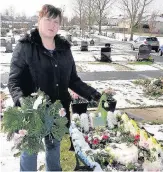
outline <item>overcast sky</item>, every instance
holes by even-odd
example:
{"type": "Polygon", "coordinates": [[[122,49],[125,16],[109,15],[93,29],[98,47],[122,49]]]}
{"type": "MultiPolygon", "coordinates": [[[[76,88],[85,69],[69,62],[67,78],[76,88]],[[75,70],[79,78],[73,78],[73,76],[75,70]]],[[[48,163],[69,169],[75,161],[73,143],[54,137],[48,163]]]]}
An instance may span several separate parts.
{"type": "MultiPolygon", "coordinates": [[[[24,12],[26,15],[31,16],[37,13],[43,4],[51,4],[58,7],[63,7],[65,4],[65,15],[69,17],[69,18],[73,16],[73,5],[75,0],[0,0],[0,12],[2,12],[7,8],[10,6],[14,6],[16,12],[20,13],[24,12]]],[[[163,13],[163,0],[153,0],[153,3],[149,6],[151,6],[151,11],[154,10],[158,10],[163,13]]],[[[113,15],[117,15],[115,13],[119,12],[116,10],[115,9],[113,15]]]]}

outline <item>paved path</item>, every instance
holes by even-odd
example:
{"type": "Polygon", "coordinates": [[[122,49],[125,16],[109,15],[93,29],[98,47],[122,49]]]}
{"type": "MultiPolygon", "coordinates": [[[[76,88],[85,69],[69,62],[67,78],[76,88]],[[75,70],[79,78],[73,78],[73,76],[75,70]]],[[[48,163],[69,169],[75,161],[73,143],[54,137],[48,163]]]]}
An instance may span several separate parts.
{"type": "Polygon", "coordinates": [[[154,78],[163,77],[163,71],[159,70],[155,71],[117,71],[101,72],[93,72],[79,73],[79,77],[80,76],[82,80],[86,81],[103,80],[124,80],[141,79],[154,78]]]}

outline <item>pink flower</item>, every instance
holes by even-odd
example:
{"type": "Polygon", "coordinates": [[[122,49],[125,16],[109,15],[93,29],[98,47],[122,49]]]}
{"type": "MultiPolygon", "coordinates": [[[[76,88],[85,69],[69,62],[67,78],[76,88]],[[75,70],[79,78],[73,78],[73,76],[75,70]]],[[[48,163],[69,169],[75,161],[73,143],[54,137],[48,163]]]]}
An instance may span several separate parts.
{"type": "Polygon", "coordinates": [[[29,133],[27,131],[23,129],[24,130],[19,130],[19,134],[22,138],[23,137],[29,133]]]}
{"type": "Polygon", "coordinates": [[[104,140],[108,140],[109,136],[107,135],[103,135],[102,138],[104,140]]]}
{"type": "Polygon", "coordinates": [[[71,90],[71,95],[73,99],[78,99],[79,97],[79,95],[72,91],[71,90]]]}
{"type": "Polygon", "coordinates": [[[144,148],[148,149],[149,147],[149,145],[146,141],[143,146],[144,148]]]}
{"type": "Polygon", "coordinates": [[[59,111],[59,115],[62,117],[64,117],[66,114],[64,107],[63,109],[62,107],[59,111]]]}
{"type": "Polygon", "coordinates": [[[99,138],[98,140],[97,138],[93,140],[93,144],[95,145],[99,144],[99,138]]]}
{"type": "Polygon", "coordinates": [[[86,142],[88,143],[89,141],[88,140],[88,136],[87,135],[84,137],[86,142]]]}

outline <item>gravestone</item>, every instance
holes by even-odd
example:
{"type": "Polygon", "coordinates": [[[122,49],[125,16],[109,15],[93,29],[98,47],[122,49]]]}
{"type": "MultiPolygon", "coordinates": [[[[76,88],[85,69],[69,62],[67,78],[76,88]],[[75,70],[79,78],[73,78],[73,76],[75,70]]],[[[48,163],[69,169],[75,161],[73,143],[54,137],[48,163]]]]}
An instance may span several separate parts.
{"type": "Polygon", "coordinates": [[[11,37],[11,43],[14,44],[15,44],[15,38],[13,37],[11,37]]]}
{"type": "Polygon", "coordinates": [[[110,43],[106,43],[105,46],[106,47],[110,47],[111,44],[110,43]]]}
{"type": "Polygon", "coordinates": [[[93,46],[94,46],[95,43],[93,39],[90,41],[90,45],[93,46]]]}
{"type": "Polygon", "coordinates": [[[140,44],[139,50],[136,56],[136,60],[139,61],[148,60],[152,60],[153,62],[153,60],[150,54],[151,52],[151,46],[150,45],[146,45],[142,44],[141,46],[140,44]]]}
{"type": "Polygon", "coordinates": [[[6,47],[6,45],[7,43],[5,38],[1,38],[0,41],[0,46],[2,47],[6,47]]]}
{"type": "Polygon", "coordinates": [[[101,48],[101,60],[99,61],[106,62],[112,62],[111,57],[111,48],[109,47],[103,47],[105,48],[101,48]]]}
{"type": "Polygon", "coordinates": [[[12,43],[9,41],[7,41],[6,44],[6,53],[10,53],[13,52],[12,43]]]}
{"type": "Polygon", "coordinates": [[[81,48],[80,46],[81,51],[88,51],[88,42],[86,41],[82,41],[81,44],[81,48]]]}
{"type": "Polygon", "coordinates": [[[77,41],[73,41],[73,46],[78,46],[78,45],[77,41]]]}

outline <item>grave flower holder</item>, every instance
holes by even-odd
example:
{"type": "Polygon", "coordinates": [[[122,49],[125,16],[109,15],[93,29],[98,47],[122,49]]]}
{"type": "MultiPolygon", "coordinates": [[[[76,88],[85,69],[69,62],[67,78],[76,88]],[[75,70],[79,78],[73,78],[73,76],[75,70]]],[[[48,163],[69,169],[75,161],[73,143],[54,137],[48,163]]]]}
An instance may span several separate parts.
{"type": "Polygon", "coordinates": [[[80,115],[80,114],[85,113],[86,113],[88,104],[88,101],[85,100],[81,98],[77,98],[79,99],[75,99],[71,104],[71,108],[73,113],[76,113],[80,115]]]}

